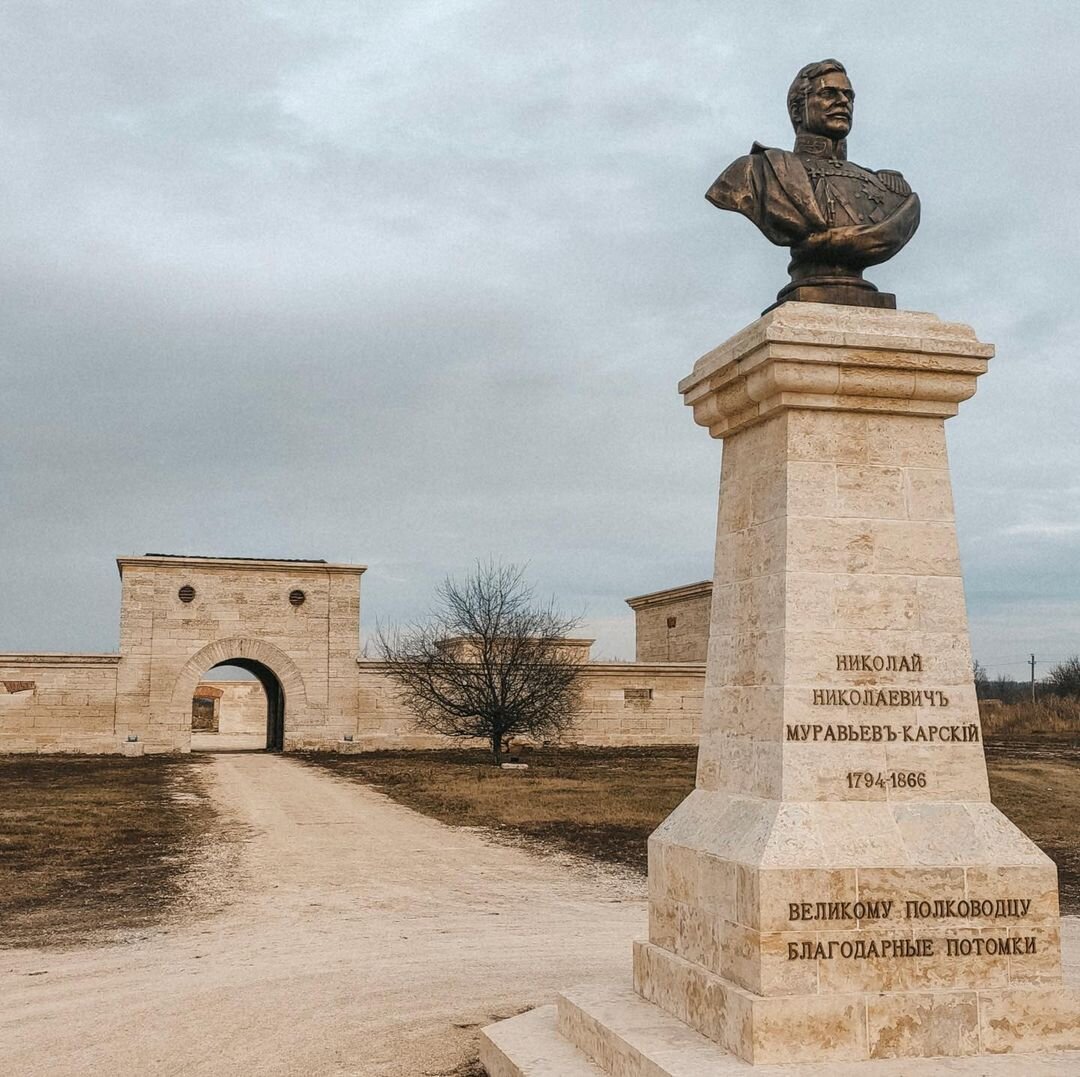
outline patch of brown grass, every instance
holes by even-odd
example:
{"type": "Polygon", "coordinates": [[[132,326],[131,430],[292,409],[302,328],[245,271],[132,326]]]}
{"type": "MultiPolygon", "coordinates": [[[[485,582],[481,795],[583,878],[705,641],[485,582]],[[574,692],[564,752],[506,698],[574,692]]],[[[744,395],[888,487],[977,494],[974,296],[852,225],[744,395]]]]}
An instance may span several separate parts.
{"type": "Polygon", "coordinates": [[[139,928],[161,921],[182,899],[181,877],[191,857],[215,823],[215,814],[198,777],[203,760],[196,757],[0,756],[0,947],[78,944],[98,938],[103,931],[139,928]]]}
{"type": "Polygon", "coordinates": [[[996,806],[1047,853],[1058,864],[1061,913],[1080,914],[1080,750],[1074,749],[999,744],[987,747],[987,759],[992,799],[996,806]]]}
{"type": "Polygon", "coordinates": [[[1080,700],[1048,696],[1033,703],[1002,704],[995,701],[983,701],[980,705],[980,716],[984,735],[994,737],[1061,736],[1067,739],[1080,738],[1080,700]]]}
{"type": "Polygon", "coordinates": [[[340,755],[305,753],[304,760],[340,775],[372,785],[401,802],[452,825],[479,826],[520,835],[566,851],[646,870],[646,838],[693,788],[697,748],[678,746],[640,749],[538,748],[527,753],[528,771],[511,771],[494,768],[486,751],[467,749],[374,752],[340,755]]]}

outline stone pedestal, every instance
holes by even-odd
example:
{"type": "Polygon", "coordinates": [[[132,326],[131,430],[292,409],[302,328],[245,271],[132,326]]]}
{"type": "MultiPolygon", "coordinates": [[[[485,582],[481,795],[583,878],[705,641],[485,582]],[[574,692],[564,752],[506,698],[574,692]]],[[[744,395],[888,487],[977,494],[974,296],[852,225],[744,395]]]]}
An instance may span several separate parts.
{"type": "MultiPolygon", "coordinates": [[[[571,991],[559,1001],[559,1029],[586,1055],[617,1075],[713,1072],[668,1067],[645,1052],[633,1066],[612,1047],[615,1026],[652,1010],[655,1028],[675,1017],[700,1051],[744,1063],[837,1063],[1080,1049],[1080,995],[1063,985],[1055,865],[990,803],[972,672],[943,424],[971,394],[993,351],[969,330],[927,314],[798,303],[774,309],[699,362],[680,387],[698,422],[725,441],[702,734],[696,788],[649,841],[649,938],[634,948],[634,999],[606,1000],[609,1018],[583,1017],[571,991]]],[[[489,1035],[486,1049],[492,1074],[535,1072],[514,1064],[489,1035]]]]}

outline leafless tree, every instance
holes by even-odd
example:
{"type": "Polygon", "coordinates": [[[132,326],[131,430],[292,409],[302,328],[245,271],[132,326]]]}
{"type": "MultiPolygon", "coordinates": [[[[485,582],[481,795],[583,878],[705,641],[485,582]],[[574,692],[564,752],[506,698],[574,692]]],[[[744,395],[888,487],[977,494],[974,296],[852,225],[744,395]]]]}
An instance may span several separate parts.
{"type": "Polygon", "coordinates": [[[1066,697],[1080,697],[1080,656],[1074,656],[1053,667],[1049,672],[1044,683],[1055,695],[1066,697]]]}
{"type": "Polygon", "coordinates": [[[1021,702],[1029,697],[1029,686],[1001,674],[992,682],[992,697],[1000,700],[1005,703],[1010,704],[1021,702]]]}
{"type": "Polygon", "coordinates": [[[580,684],[584,655],[566,640],[580,625],[580,618],[559,614],[553,603],[539,604],[518,566],[478,562],[473,572],[461,581],[449,577],[437,590],[437,604],[427,622],[377,632],[377,649],[402,699],[422,728],[450,737],[486,739],[498,764],[507,738],[516,735],[553,738],[570,725],[580,709],[580,684]]]}
{"type": "Polygon", "coordinates": [[[976,658],[972,663],[972,669],[973,677],[977,698],[981,699],[986,698],[990,695],[991,687],[988,673],[983,665],[976,658]]]}

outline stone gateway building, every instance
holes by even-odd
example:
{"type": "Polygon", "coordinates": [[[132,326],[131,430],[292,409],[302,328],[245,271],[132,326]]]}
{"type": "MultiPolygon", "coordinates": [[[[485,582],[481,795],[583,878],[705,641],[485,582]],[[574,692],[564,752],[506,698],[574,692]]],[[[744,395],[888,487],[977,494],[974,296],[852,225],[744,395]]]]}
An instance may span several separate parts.
{"type": "MultiPolygon", "coordinates": [[[[411,714],[403,709],[381,663],[358,657],[362,566],[319,561],[149,555],[117,558],[122,583],[119,654],[0,654],[0,752],[77,752],[134,754],[191,751],[194,700],[197,726],[207,722],[205,678],[217,666],[241,667],[257,679],[265,693],[267,749],[363,750],[444,745],[446,740],[418,729],[411,714]]],[[[632,663],[590,662],[586,667],[583,708],[570,740],[593,745],[696,743],[704,682],[705,616],[703,638],[669,647],[672,661],[650,645],[649,658],[632,663]]],[[[629,600],[638,617],[681,617],[693,585],[629,600]]]]}

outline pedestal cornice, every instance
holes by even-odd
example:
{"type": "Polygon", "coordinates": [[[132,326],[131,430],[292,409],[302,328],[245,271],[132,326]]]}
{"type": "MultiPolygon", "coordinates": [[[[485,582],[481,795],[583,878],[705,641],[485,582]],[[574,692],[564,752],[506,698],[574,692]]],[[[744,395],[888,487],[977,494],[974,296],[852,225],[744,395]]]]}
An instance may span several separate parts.
{"type": "Polygon", "coordinates": [[[761,421],[780,410],[795,408],[937,417],[955,416],[960,402],[974,395],[977,377],[986,371],[994,346],[979,341],[970,326],[944,322],[930,313],[840,307],[827,304],[788,303],[772,310],[725,343],[702,357],[678,387],[698,424],[707,427],[713,437],[721,438],[761,421]]]}

